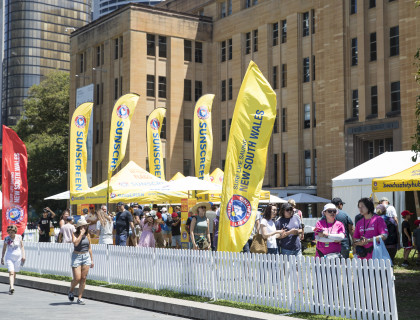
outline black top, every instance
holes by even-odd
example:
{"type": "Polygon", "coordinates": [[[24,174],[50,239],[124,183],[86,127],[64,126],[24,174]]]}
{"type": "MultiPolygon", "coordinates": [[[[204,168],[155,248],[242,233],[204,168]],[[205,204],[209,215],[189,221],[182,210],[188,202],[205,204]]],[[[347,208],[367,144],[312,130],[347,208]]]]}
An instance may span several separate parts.
{"type": "Polygon", "coordinates": [[[47,218],[45,218],[41,217],[38,223],[39,226],[42,232],[49,234],[50,228],[50,223],[52,220],[51,214],[48,214],[47,218]]]}
{"type": "Polygon", "coordinates": [[[409,222],[404,220],[402,223],[402,237],[403,247],[407,247],[409,246],[408,243],[409,240],[407,236],[404,231],[404,229],[407,229],[408,234],[410,234],[411,236],[410,226],[409,222]]]}
{"type": "Polygon", "coordinates": [[[124,212],[118,212],[116,216],[116,234],[123,234],[128,235],[130,224],[130,222],[133,222],[133,218],[130,212],[126,210],[122,211],[124,212]]]}
{"type": "Polygon", "coordinates": [[[178,235],[182,234],[181,233],[180,227],[181,225],[181,219],[176,220],[178,221],[172,221],[172,226],[171,224],[172,228],[171,227],[172,234],[173,236],[178,235]]]}

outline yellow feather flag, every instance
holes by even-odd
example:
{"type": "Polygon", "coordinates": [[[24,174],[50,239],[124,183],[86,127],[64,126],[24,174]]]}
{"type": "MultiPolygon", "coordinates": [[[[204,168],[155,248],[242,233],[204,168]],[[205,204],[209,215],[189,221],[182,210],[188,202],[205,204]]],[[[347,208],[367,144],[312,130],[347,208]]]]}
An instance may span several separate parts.
{"type": "Polygon", "coordinates": [[[211,163],[213,147],[213,140],[212,129],[211,112],[214,94],[206,94],[197,101],[194,112],[194,150],[195,172],[196,177],[202,180],[206,177],[208,177],[211,163]]]}
{"type": "Polygon", "coordinates": [[[266,164],[268,146],[276,115],[276,94],[255,63],[251,61],[241,86],[234,111],[227,149],[220,214],[219,230],[218,251],[227,251],[240,252],[248,240],[254,226],[266,164]]]}
{"type": "Polygon", "coordinates": [[[108,168],[108,182],[111,177],[113,171],[117,168],[124,158],[125,154],[129,131],[130,131],[131,120],[133,116],[136,106],[140,96],[134,93],[129,93],[119,98],[115,104],[112,113],[110,135],[109,153],[108,168]]]}
{"type": "Polygon", "coordinates": [[[166,115],[166,108],[160,108],[155,109],[149,114],[147,124],[147,138],[148,150],[149,172],[157,177],[165,180],[164,167],[162,149],[162,145],[160,135],[163,121],[166,115]]]}
{"type": "Polygon", "coordinates": [[[88,188],[86,171],[87,161],[87,150],[86,143],[93,102],[86,102],[77,107],[73,114],[70,126],[70,164],[69,168],[70,184],[70,193],[74,193],[88,188]]]}

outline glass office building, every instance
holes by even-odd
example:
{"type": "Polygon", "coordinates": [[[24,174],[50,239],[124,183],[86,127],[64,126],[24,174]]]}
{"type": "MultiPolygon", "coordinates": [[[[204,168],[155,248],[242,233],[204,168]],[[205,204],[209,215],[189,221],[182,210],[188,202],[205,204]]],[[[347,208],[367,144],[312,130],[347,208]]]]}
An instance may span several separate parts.
{"type": "Polygon", "coordinates": [[[163,0],[127,0],[93,0],[93,18],[94,20],[109,13],[118,9],[129,3],[138,3],[148,5],[154,5],[160,2],[165,1],[163,0]]]}
{"type": "Polygon", "coordinates": [[[29,88],[35,84],[39,84],[43,76],[56,69],[66,71],[70,71],[69,36],[72,31],[89,23],[91,19],[91,0],[79,0],[75,1],[61,0],[28,1],[24,0],[5,0],[3,8],[4,12],[3,24],[4,32],[2,72],[1,120],[2,124],[11,126],[16,124],[23,110],[23,101],[27,96],[29,88]]]}

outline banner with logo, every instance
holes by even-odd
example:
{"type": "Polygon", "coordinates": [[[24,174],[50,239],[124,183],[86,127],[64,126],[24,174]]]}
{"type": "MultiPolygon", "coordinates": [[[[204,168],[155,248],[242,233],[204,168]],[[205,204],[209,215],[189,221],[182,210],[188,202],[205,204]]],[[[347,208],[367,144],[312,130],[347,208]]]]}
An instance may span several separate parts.
{"type": "Polygon", "coordinates": [[[189,211],[197,202],[197,198],[184,198],[182,199],[181,200],[181,249],[189,249],[190,238],[190,234],[187,228],[186,223],[188,219],[191,215],[189,211]]]}
{"type": "Polygon", "coordinates": [[[70,125],[70,155],[69,160],[70,194],[81,191],[88,188],[86,169],[87,163],[87,150],[86,143],[88,134],[89,124],[91,116],[93,104],[92,102],[86,102],[77,107],[74,111],[70,125]]]}
{"type": "Polygon", "coordinates": [[[7,236],[7,226],[12,225],[16,225],[18,234],[22,235],[26,228],[27,220],[28,191],[27,176],[27,153],[26,146],[13,130],[3,125],[2,132],[3,139],[2,160],[2,240],[7,236]]]}
{"type": "Polygon", "coordinates": [[[108,172],[108,182],[111,177],[113,172],[117,168],[124,158],[125,154],[129,131],[130,131],[131,120],[133,116],[136,106],[140,96],[134,93],[130,93],[124,95],[118,99],[114,106],[111,119],[110,140],[109,149],[108,172]]]}
{"type": "Polygon", "coordinates": [[[234,111],[228,144],[223,183],[222,199],[220,209],[218,251],[227,251],[240,252],[248,240],[254,226],[266,164],[268,146],[276,115],[276,94],[255,63],[251,61],[241,86],[234,111]]]}
{"type": "Polygon", "coordinates": [[[166,108],[160,108],[155,109],[149,114],[147,124],[147,136],[148,152],[149,172],[159,178],[165,180],[164,165],[163,160],[162,145],[160,135],[163,121],[166,115],[166,108]]]}
{"type": "Polygon", "coordinates": [[[196,177],[202,180],[209,178],[209,172],[211,163],[213,146],[212,124],[211,117],[211,112],[214,94],[207,94],[201,97],[200,97],[196,104],[194,112],[194,150],[195,172],[196,177]]]}

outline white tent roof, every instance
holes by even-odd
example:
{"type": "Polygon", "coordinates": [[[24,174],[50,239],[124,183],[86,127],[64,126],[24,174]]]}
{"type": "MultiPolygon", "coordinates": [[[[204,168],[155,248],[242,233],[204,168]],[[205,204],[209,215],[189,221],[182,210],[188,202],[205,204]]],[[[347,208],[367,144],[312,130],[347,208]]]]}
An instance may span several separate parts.
{"type": "MultiPolygon", "coordinates": [[[[367,184],[371,183],[372,179],[388,176],[402,171],[416,164],[410,159],[416,154],[411,151],[396,151],[394,152],[386,152],[354,168],[332,179],[332,186],[334,187],[367,184]]],[[[417,162],[420,162],[420,156],[417,162]]]]}

